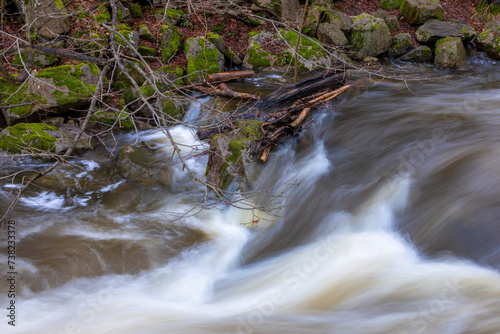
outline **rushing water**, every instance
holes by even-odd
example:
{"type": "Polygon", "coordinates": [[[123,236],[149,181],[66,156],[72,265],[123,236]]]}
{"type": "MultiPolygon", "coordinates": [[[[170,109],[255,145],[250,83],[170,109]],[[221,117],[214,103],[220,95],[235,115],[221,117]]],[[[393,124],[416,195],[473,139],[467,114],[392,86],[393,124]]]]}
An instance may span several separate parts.
{"type": "MultiPolygon", "coordinates": [[[[16,219],[18,288],[16,328],[10,327],[2,314],[1,333],[387,333],[500,333],[500,224],[500,71],[494,61],[473,57],[464,71],[441,71],[431,67],[394,64],[395,73],[424,72],[434,79],[417,83],[375,79],[367,88],[350,90],[339,101],[315,114],[316,121],[300,137],[287,140],[268,160],[255,184],[276,194],[286,190],[278,217],[259,212],[257,225],[244,225],[256,218],[248,211],[220,205],[209,211],[196,212],[196,204],[205,202],[205,190],[183,171],[161,131],[118,137],[116,148],[142,140],[155,144],[154,164],[162,164],[162,178],[124,178],[110,152],[102,147],[49,176],[28,191],[11,218],[16,219]]],[[[197,148],[182,147],[188,165],[199,177],[203,177],[208,157],[198,154],[206,148],[186,127],[171,130],[176,140],[197,148]]],[[[16,183],[3,182],[0,186],[0,209],[5,210],[16,183]]],[[[1,280],[0,306],[6,314],[8,281],[1,280]]],[[[6,236],[2,234],[1,273],[7,273],[6,236]]],[[[203,113],[199,104],[192,105],[189,121],[193,121],[203,113]]],[[[263,204],[269,197],[254,198],[254,204],[263,204]]],[[[3,174],[18,171],[18,167],[4,168],[3,174]]],[[[367,83],[366,79],[357,78],[353,83],[367,83]]],[[[257,87],[266,80],[254,80],[257,87]]]]}

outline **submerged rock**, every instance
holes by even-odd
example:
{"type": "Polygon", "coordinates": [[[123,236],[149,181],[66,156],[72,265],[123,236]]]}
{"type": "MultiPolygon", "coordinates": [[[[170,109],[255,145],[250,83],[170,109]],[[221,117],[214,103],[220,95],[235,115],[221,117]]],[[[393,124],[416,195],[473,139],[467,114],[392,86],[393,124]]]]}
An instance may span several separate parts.
{"type": "Polygon", "coordinates": [[[458,67],[456,68],[463,67],[465,64],[467,59],[465,49],[461,39],[457,37],[450,37],[441,39],[436,42],[435,60],[434,62],[436,66],[449,68],[458,67]]]}
{"type": "Polygon", "coordinates": [[[350,44],[352,48],[354,59],[362,59],[369,56],[375,57],[383,53],[387,52],[391,44],[391,35],[388,27],[384,20],[367,14],[361,14],[353,19],[353,27],[349,37],[350,44]]]}

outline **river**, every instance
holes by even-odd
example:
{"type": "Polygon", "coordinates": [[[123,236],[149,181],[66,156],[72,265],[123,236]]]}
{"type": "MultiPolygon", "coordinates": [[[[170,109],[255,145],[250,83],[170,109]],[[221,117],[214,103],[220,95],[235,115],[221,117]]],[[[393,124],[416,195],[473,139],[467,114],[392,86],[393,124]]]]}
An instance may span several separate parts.
{"type": "MultiPolygon", "coordinates": [[[[362,76],[348,79],[358,86],[314,114],[315,122],[297,138],[290,138],[272,153],[255,184],[271,192],[254,198],[244,205],[262,205],[271,200],[275,215],[221,205],[198,212],[198,204],[213,205],[202,186],[185,173],[162,132],[150,131],[119,136],[109,148],[146,140],[158,148],[151,159],[166,166],[164,178],[125,178],[117,170],[115,157],[103,147],[76,159],[27,191],[11,218],[16,221],[17,316],[15,329],[6,322],[9,281],[0,281],[1,333],[173,333],[177,334],[211,333],[500,333],[500,73],[497,62],[478,56],[470,58],[464,70],[438,70],[431,66],[396,63],[390,64],[392,74],[424,75],[431,80],[407,82],[362,76]]],[[[199,143],[188,128],[179,126],[171,130],[176,140],[189,146],[181,146],[189,167],[201,178],[204,174],[208,156],[201,155],[207,144],[199,143]]],[[[4,212],[9,203],[8,195],[20,181],[0,183],[0,209],[4,212]]],[[[6,233],[1,233],[0,273],[7,274],[6,233]]],[[[26,168],[40,168],[33,165],[2,167],[2,176],[26,168]]],[[[192,104],[188,117],[191,122],[203,112],[199,104],[192,104]]],[[[276,76],[251,80],[256,91],[276,76]]]]}

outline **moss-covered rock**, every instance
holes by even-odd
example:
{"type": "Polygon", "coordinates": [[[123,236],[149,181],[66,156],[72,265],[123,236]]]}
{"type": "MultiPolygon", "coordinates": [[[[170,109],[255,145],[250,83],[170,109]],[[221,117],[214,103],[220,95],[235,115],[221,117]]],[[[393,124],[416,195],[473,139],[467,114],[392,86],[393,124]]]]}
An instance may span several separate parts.
{"type": "Polygon", "coordinates": [[[76,65],[67,65],[45,69],[40,71],[19,86],[8,85],[0,80],[0,95],[2,99],[2,105],[4,108],[4,113],[8,119],[9,124],[13,124],[23,119],[28,119],[31,121],[39,120],[47,114],[51,112],[65,112],[71,108],[79,108],[89,104],[89,99],[95,91],[99,76],[101,70],[94,64],[82,64],[76,65]],[[20,106],[14,105],[24,104],[20,106]]]}
{"type": "Polygon", "coordinates": [[[222,135],[216,135],[211,141],[210,146],[209,159],[206,172],[207,182],[217,186],[225,191],[233,181],[237,181],[240,189],[247,190],[252,181],[256,177],[255,168],[255,160],[249,155],[252,149],[261,136],[261,121],[256,120],[250,121],[240,121],[235,124],[235,130],[230,133],[222,135]]]}
{"type": "Polygon", "coordinates": [[[410,51],[404,55],[400,58],[401,60],[406,61],[421,63],[428,63],[432,62],[433,57],[433,53],[431,49],[427,46],[420,46],[410,51]]]}
{"type": "MultiPolygon", "coordinates": [[[[298,61],[300,70],[315,70],[327,68],[331,65],[330,59],[327,56],[325,51],[321,48],[321,44],[318,39],[310,37],[308,38],[302,37],[300,40],[300,44],[298,51],[299,56],[298,61]]],[[[290,45],[294,46],[297,44],[298,34],[290,30],[280,28],[279,33],[289,46],[290,45]]],[[[279,59],[280,65],[288,66],[294,63],[294,56],[291,50],[288,49],[283,51],[279,59]]]]}
{"type": "Polygon", "coordinates": [[[130,11],[131,16],[134,18],[142,18],[143,16],[143,14],[141,6],[139,4],[131,2],[128,2],[127,4],[130,11]]]}
{"type": "Polygon", "coordinates": [[[130,15],[130,10],[126,7],[120,2],[116,2],[117,14],[117,20],[120,21],[125,19],[129,17],[130,15]]]}
{"type": "Polygon", "coordinates": [[[406,22],[412,25],[419,25],[423,24],[429,20],[432,19],[444,20],[444,10],[441,5],[439,0],[403,0],[403,2],[401,5],[400,10],[406,22]]]}
{"type": "Polygon", "coordinates": [[[391,57],[397,57],[402,55],[406,53],[411,47],[411,35],[407,33],[402,33],[392,37],[391,42],[391,46],[387,54],[391,57]]]}
{"type": "Polygon", "coordinates": [[[190,38],[185,41],[184,48],[184,53],[188,63],[186,72],[188,80],[193,81],[201,81],[208,75],[214,73],[221,72],[224,67],[224,57],[220,51],[210,42],[204,38],[200,37],[196,37],[194,38],[190,38]]]}
{"type": "Polygon", "coordinates": [[[157,10],[152,13],[155,18],[166,23],[170,25],[176,25],[186,16],[184,12],[182,10],[170,9],[163,9],[161,10],[157,10]]]}
{"type": "Polygon", "coordinates": [[[434,62],[436,66],[440,67],[455,68],[464,67],[467,59],[465,49],[461,39],[457,37],[447,37],[449,38],[444,38],[437,41],[436,44],[435,58],[434,62]]]}
{"type": "Polygon", "coordinates": [[[389,10],[399,9],[400,8],[403,1],[404,0],[381,0],[380,5],[382,9],[389,10]]]}
{"type": "Polygon", "coordinates": [[[0,137],[0,150],[13,153],[30,152],[36,153],[36,152],[40,153],[53,152],[55,149],[55,144],[56,138],[48,134],[47,130],[57,130],[57,128],[43,123],[19,123],[11,127],[6,128],[2,133],[0,137]]]}
{"type": "Polygon", "coordinates": [[[387,52],[391,44],[391,35],[388,27],[384,20],[365,13],[357,16],[353,19],[353,27],[348,37],[351,46],[352,54],[355,59],[362,59],[368,56],[374,57],[387,52]]]}
{"type": "MultiPolygon", "coordinates": [[[[33,56],[33,64],[35,67],[39,67],[43,68],[46,67],[51,66],[60,61],[60,58],[56,56],[52,55],[47,55],[38,53],[34,53],[33,56]]],[[[12,64],[17,66],[20,67],[24,67],[26,63],[27,51],[23,51],[22,53],[21,51],[21,58],[18,53],[16,55],[12,63],[12,64]]]]}
{"type": "Polygon", "coordinates": [[[277,63],[278,59],[276,55],[272,55],[263,49],[262,45],[269,39],[275,39],[278,37],[273,34],[265,31],[259,32],[254,31],[249,33],[248,37],[249,41],[246,54],[243,61],[243,66],[247,68],[254,69],[260,69],[270,67],[277,63]]]}
{"type": "Polygon", "coordinates": [[[500,21],[493,21],[485,25],[485,30],[477,36],[476,42],[480,48],[487,52],[488,56],[494,59],[500,59],[500,21]]]}
{"type": "Polygon", "coordinates": [[[138,46],[138,51],[143,57],[150,58],[146,60],[152,61],[155,59],[151,59],[155,57],[156,57],[157,53],[156,49],[144,46],[140,46],[139,48],[138,46]]]}
{"type": "Polygon", "coordinates": [[[89,128],[99,131],[107,131],[111,129],[114,132],[126,131],[131,131],[135,129],[134,123],[129,113],[122,111],[102,110],[96,112],[90,119],[89,128]]]}
{"type": "Polygon", "coordinates": [[[348,44],[348,40],[342,31],[337,25],[330,23],[323,23],[318,26],[317,33],[318,38],[320,42],[335,46],[343,46],[348,44]]]}
{"type": "Polygon", "coordinates": [[[161,52],[162,60],[164,63],[168,62],[170,58],[176,55],[182,43],[182,36],[178,30],[170,26],[163,26],[162,29],[161,48],[161,52]]]}
{"type": "Polygon", "coordinates": [[[459,37],[466,42],[471,40],[475,37],[476,33],[475,28],[464,23],[453,21],[446,22],[437,20],[430,20],[418,28],[415,34],[416,39],[420,43],[426,44],[433,45],[440,39],[448,37],[459,37]]]}
{"type": "Polygon", "coordinates": [[[138,30],[139,36],[139,38],[145,40],[149,41],[153,41],[154,39],[154,35],[152,34],[147,26],[148,25],[143,24],[141,25],[140,25],[138,30]]]}
{"type": "Polygon", "coordinates": [[[183,79],[184,75],[183,69],[179,66],[174,66],[166,65],[155,71],[155,75],[156,74],[164,81],[166,81],[166,86],[161,89],[165,90],[169,90],[173,88],[170,83],[173,83],[173,85],[180,86],[184,85],[183,79]]]}
{"type": "Polygon", "coordinates": [[[399,30],[399,23],[398,19],[396,15],[387,14],[386,12],[382,11],[377,11],[373,16],[380,18],[382,18],[386,23],[391,33],[399,30]]]}

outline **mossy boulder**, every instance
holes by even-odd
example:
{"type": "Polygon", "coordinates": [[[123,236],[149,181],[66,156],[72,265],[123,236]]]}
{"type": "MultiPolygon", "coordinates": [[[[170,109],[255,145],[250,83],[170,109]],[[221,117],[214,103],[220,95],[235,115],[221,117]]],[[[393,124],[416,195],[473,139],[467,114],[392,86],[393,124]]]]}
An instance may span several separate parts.
{"type": "Polygon", "coordinates": [[[330,23],[323,23],[318,26],[317,33],[318,38],[320,42],[336,46],[344,46],[348,44],[348,39],[342,31],[336,24],[330,23]]]}
{"type": "Polygon", "coordinates": [[[119,53],[121,48],[126,55],[135,56],[135,52],[134,50],[138,48],[139,44],[140,35],[137,31],[133,30],[126,24],[120,24],[116,26],[118,34],[115,35],[115,40],[119,47],[119,53]]]}
{"type": "Polygon", "coordinates": [[[432,62],[433,56],[432,48],[431,50],[428,46],[420,46],[416,48],[411,50],[407,53],[403,55],[400,59],[404,61],[414,62],[421,63],[428,63],[432,62]]]}
{"type": "Polygon", "coordinates": [[[477,36],[476,42],[481,50],[485,50],[489,57],[495,59],[500,59],[500,21],[493,21],[485,25],[485,30],[477,36]]]}
{"type": "MultiPolygon", "coordinates": [[[[34,11],[33,26],[36,30],[39,36],[45,39],[54,39],[69,32],[71,28],[68,19],[68,14],[65,8],[65,1],[61,0],[36,0],[34,6],[35,6],[34,11]]],[[[25,1],[18,0],[14,2],[21,14],[22,21],[25,17],[25,1]]]]}
{"type": "Polygon", "coordinates": [[[4,115],[7,119],[8,124],[13,124],[23,120],[38,121],[50,113],[65,112],[72,108],[81,108],[88,104],[92,95],[95,91],[100,73],[100,69],[96,65],[83,63],[78,65],[66,65],[40,70],[22,84],[18,86],[9,85],[0,80],[0,93],[4,115]]]}
{"type": "Polygon", "coordinates": [[[243,67],[253,69],[260,69],[272,67],[276,64],[278,60],[277,56],[266,51],[263,47],[264,43],[268,42],[270,40],[275,40],[278,38],[275,34],[264,31],[259,32],[251,32],[249,35],[249,40],[246,54],[243,61],[243,67]]]}
{"type": "MultiPolygon", "coordinates": [[[[331,64],[330,60],[325,51],[321,48],[321,44],[318,39],[310,37],[302,37],[300,40],[300,45],[298,49],[299,58],[298,56],[299,69],[309,71],[323,69],[329,67],[331,64]]],[[[298,34],[290,30],[280,28],[279,31],[281,38],[285,39],[287,45],[297,45],[298,34]]],[[[279,61],[280,65],[288,67],[294,63],[294,56],[291,50],[287,49],[282,52],[279,61]]]]}
{"type": "Polygon", "coordinates": [[[162,26],[161,49],[161,56],[164,63],[168,62],[172,57],[176,55],[182,43],[182,35],[178,30],[173,27],[169,26],[162,26]]]}
{"type": "Polygon", "coordinates": [[[400,8],[401,13],[403,16],[406,22],[412,25],[419,25],[423,24],[429,20],[432,19],[444,20],[444,10],[441,5],[439,0],[404,0],[400,8]]]}
{"type": "Polygon", "coordinates": [[[434,64],[439,67],[454,68],[459,68],[465,66],[467,58],[465,49],[462,40],[458,37],[449,37],[438,40],[436,43],[435,57],[434,64]]]}
{"type": "Polygon", "coordinates": [[[186,39],[184,46],[184,53],[188,63],[186,72],[188,80],[198,82],[196,81],[201,81],[210,74],[223,71],[224,67],[224,56],[211,42],[204,38],[200,37],[186,39]]]}
{"type": "Polygon", "coordinates": [[[116,2],[117,14],[117,20],[120,21],[125,19],[129,17],[130,15],[130,10],[126,7],[120,2],[118,2],[120,1],[116,2]]]}
{"type": "Polygon", "coordinates": [[[157,54],[157,50],[153,48],[144,46],[140,46],[138,47],[138,51],[144,58],[145,56],[146,60],[153,61],[157,54]]]}
{"type": "Polygon", "coordinates": [[[387,10],[391,10],[398,9],[400,8],[403,1],[404,0],[381,0],[380,3],[381,8],[387,10]]]}
{"type": "Polygon", "coordinates": [[[358,16],[353,19],[353,27],[348,37],[350,44],[353,58],[358,59],[362,59],[369,56],[375,57],[388,51],[388,50],[391,45],[391,34],[387,25],[383,19],[364,13],[358,16]]]}
{"type": "Polygon", "coordinates": [[[392,37],[391,42],[391,46],[387,54],[391,57],[397,57],[402,55],[406,53],[411,47],[411,35],[407,33],[402,33],[392,37]]]}
{"type": "Polygon", "coordinates": [[[130,11],[131,16],[134,18],[142,18],[143,16],[143,14],[141,6],[139,4],[132,2],[127,2],[127,5],[130,11]]]}
{"type": "Polygon", "coordinates": [[[0,150],[12,153],[30,152],[37,153],[42,153],[53,152],[55,149],[55,144],[56,138],[48,134],[47,130],[57,130],[57,128],[43,123],[19,123],[2,131],[0,137],[0,150]]]}
{"type": "Polygon", "coordinates": [[[181,86],[185,83],[183,81],[184,73],[183,69],[179,66],[174,66],[166,65],[155,71],[155,74],[159,76],[161,81],[166,83],[166,87],[161,88],[164,90],[168,90],[172,89],[174,85],[177,86],[181,86]]]}
{"type": "Polygon", "coordinates": [[[387,13],[383,11],[379,11],[372,15],[381,18],[385,21],[391,33],[399,30],[399,23],[398,19],[396,15],[387,14],[387,13]]]}
{"type": "MultiPolygon", "coordinates": [[[[36,67],[44,68],[45,67],[51,66],[55,64],[60,61],[60,58],[56,56],[37,53],[33,53],[33,65],[36,67]]],[[[21,57],[17,53],[16,55],[12,63],[12,64],[17,66],[20,67],[24,67],[26,63],[27,57],[27,51],[23,51],[22,53],[21,51],[21,57]]]]}
{"type": "MultiPolygon", "coordinates": [[[[59,153],[65,152],[70,146],[78,133],[79,129],[71,125],[67,124],[57,127],[42,123],[19,123],[3,130],[0,136],[0,150],[12,153],[27,153],[34,157],[42,156],[50,152],[59,153]]],[[[92,148],[91,139],[89,135],[83,134],[79,141],[75,144],[74,152],[82,152],[92,148]]]]}
{"type": "Polygon", "coordinates": [[[209,159],[206,172],[207,182],[216,186],[225,191],[234,181],[238,182],[238,188],[247,191],[257,174],[255,166],[256,162],[253,158],[250,153],[261,136],[261,121],[256,120],[250,121],[240,121],[235,124],[235,129],[230,133],[213,137],[210,144],[209,159]]]}
{"type": "Polygon", "coordinates": [[[418,28],[415,34],[415,36],[418,42],[425,44],[433,45],[440,39],[448,37],[460,37],[464,42],[472,40],[475,36],[476,32],[474,27],[461,22],[453,21],[447,22],[436,20],[429,20],[423,25],[418,28]]]}
{"type": "Polygon", "coordinates": [[[99,110],[90,118],[89,127],[91,129],[99,131],[107,131],[111,130],[115,133],[124,131],[126,132],[131,131],[135,129],[134,123],[129,113],[123,111],[103,110],[99,110]]]}
{"type": "Polygon", "coordinates": [[[153,34],[150,31],[150,30],[147,25],[143,24],[141,25],[140,25],[138,30],[139,36],[139,38],[148,41],[152,41],[155,39],[153,34]]]}
{"type": "Polygon", "coordinates": [[[325,22],[337,25],[339,29],[343,31],[344,33],[348,33],[352,28],[353,26],[353,22],[351,18],[346,14],[345,13],[333,10],[330,10],[325,12],[325,16],[324,18],[325,22]]]}
{"type": "Polygon", "coordinates": [[[224,56],[226,61],[231,64],[237,66],[242,64],[242,60],[232,51],[227,48],[221,36],[215,33],[208,33],[207,36],[208,41],[212,43],[224,56]]]}
{"type": "Polygon", "coordinates": [[[295,24],[300,23],[302,16],[303,10],[300,5],[299,0],[256,0],[253,2],[263,10],[275,16],[280,17],[281,21],[287,23],[291,24],[291,23],[295,24]]]}
{"type": "Polygon", "coordinates": [[[152,13],[155,18],[168,24],[169,25],[177,25],[184,16],[185,18],[185,13],[181,10],[172,9],[168,8],[168,9],[157,10],[152,13]]]}

